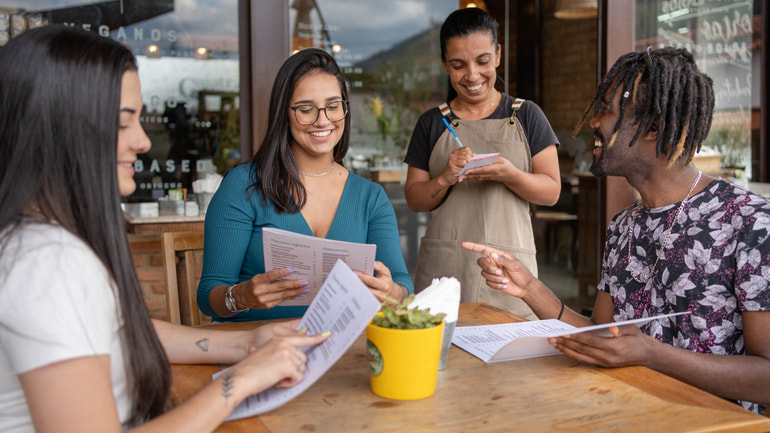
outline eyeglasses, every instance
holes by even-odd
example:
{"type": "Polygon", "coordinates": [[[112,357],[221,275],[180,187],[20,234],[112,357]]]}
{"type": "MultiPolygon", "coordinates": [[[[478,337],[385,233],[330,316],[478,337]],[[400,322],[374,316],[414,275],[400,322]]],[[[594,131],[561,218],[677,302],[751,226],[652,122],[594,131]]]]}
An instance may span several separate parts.
{"type": "Polygon", "coordinates": [[[299,124],[307,125],[314,124],[318,119],[321,110],[323,110],[328,120],[333,122],[342,120],[346,117],[348,110],[348,105],[349,101],[345,100],[339,100],[328,103],[325,107],[321,108],[310,104],[300,105],[289,108],[294,111],[295,117],[299,124]]]}

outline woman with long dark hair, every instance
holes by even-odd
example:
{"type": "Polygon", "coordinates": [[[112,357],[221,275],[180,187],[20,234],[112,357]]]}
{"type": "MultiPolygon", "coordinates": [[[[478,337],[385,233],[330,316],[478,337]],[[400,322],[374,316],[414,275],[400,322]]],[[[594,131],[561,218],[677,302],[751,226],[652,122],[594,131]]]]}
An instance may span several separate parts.
{"type": "Polygon", "coordinates": [[[359,273],[360,278],[380,301],[390,298],[400,301],[414,290],[403,258],[395,212],[382,187],[350,172],[341,164],[350,142],[350,117],[347,88],[341,72],[333,57],[323,50],[313,48],[299,51],[287,59],[281,67],[273,84],[267,131],[258,151],[250,163],[235,167],[227,174],[208,207],[205,222],[204,265],[198,291],[198,304],[202,311],[218,320],[255,320],[302,316],[307,307],[278,305],[303,293],[307,281],[281,279],[293,272],[291,268],[265,269],[262,238],[262,228],[272,227],[321,238],[376,245],[375,276],[359,273]]]}
{"type": "Polygon", "coordinates": [[[124,45],[87,31],[54,25],[25,31],[0,50],[0,234],[0,432],[117,432],[141,425],[151,431],[212,431],[243,398],[274,385],[291,386],[302,379],[306,357],[299,347],[322,342],[325,335],[307,337],[294,330],[298,322],[267,325],[249,332],[218,332],[183,327],[150,319],[133,265],[120,206],[120,195],[130,195],[135,189],[133,162],[151,147],[139,121],[142,102],[135,58],[124,45]],[[238,363],[227,375],[212,382],[188,401],[165,414],[171,380],[169,363],[238,363]]]}

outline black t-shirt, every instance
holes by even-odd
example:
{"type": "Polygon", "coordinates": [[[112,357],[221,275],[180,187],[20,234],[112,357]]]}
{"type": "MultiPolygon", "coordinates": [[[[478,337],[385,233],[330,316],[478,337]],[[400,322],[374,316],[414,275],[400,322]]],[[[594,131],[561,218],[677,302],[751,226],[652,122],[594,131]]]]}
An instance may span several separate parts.
{"type": "MultiPolygon", "coordinates": [[[[404,161],[404,163],[429,172],[429,162],[431,153],[437,141],[446,128],[441,118],[439,107],[434,107],[421,115],[414,129],[404,161]]],[[[521,124],[530,148],[530,154],[533,156],[552,144],[560,145],[558,140],[543,112],[538,105],[531,101],[527,100],[521,106],[515,115],[521,124]]],[[[503,94],[500,103],[494,112],[485,119],[508,119],[512,114],[512,105],[514,98],[509,95],[503,94]]],[[[452,111],[450,117],[457,118],[452,111]]]]}

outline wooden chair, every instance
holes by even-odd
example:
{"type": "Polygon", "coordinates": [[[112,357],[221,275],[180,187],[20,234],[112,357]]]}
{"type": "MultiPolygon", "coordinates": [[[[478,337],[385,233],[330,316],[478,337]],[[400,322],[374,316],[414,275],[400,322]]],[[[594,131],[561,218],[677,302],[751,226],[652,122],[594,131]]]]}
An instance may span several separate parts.
{"type": "Polygon", "coordinates": [[[166,303],[168,320],[173,323],[196,326],[200,325],[200,315],[196,299],[197,293],[197,282],[199,274],[196,270],[194,255],[196,251],[202,252],[204,243],[204,232],[163,232],[161,239],[162,243],[163,263],[166,288],[166,303]]]}
{"type": "Polygon", "coordinates": [[[574,270],[574,265],[577,261],[578,216],[567,212],[536,209],[535,214],[535,223],[542,222],[544,229],[545,263],[550,264],[554,259],[558,260],[558,254],[561,250],[565,253],[568,270],[574,270]],[[568,239],[561,241],[560,228],[568,228],[568,239]]]}

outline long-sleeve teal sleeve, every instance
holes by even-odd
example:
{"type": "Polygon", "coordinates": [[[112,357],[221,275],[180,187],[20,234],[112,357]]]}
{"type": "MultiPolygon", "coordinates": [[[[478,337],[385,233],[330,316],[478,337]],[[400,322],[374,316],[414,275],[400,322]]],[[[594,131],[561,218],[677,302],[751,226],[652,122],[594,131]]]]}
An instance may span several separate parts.
{"type": "MultiPolygon", "coordinates": [[[[276,307],[264,310],[254,309],[226,318],[216,316],[209,302],[209,293],[215,287],[221,285],[232,285],[265,272],[262,242],[262,227],[272,227],[312,236],[312,232],[301,213],[277,213],[272,203],[263,204],[261,192],[246,189],[253,183],[250,172],[251,165],[244,164],[230,170],[208,206],[206,216],[203,267],[197,298],[199,307],[203,313],[221,321],[239,321],[299,317],[304,313],[307,307],[302,306],[276,307]]],[[[413,283],[408,273],[401,249],[397,220],[393,207],[381,186],[350,173],[333,221],[326,238],[351,242],[373,244],[377,245],[376,260],[383,262],[390,270],[394,282],[406,287],[410,294],[414,292],[413,283]]]]}

